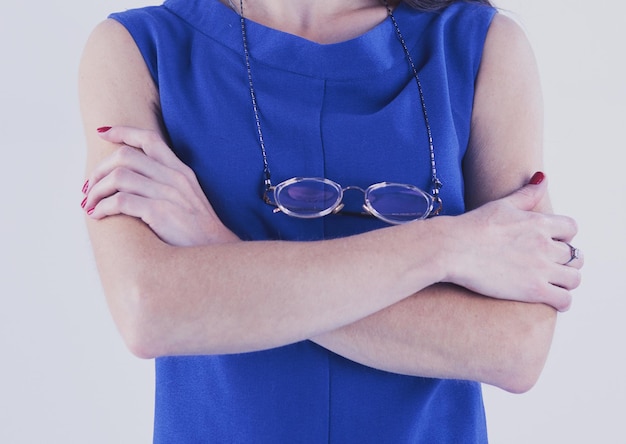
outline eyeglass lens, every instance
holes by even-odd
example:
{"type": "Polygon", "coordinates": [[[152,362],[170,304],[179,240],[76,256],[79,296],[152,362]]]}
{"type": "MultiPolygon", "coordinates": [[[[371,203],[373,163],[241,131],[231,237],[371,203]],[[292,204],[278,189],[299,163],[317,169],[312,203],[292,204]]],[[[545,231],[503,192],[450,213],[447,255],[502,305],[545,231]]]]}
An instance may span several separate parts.
{"type": "Polygon", "coordinates": [[[419,189],[400,184],[386,184],[372,187],[366,192],[366,204],[383,219],[395,223],[400,223],[420,219],[427,217],[432,209],[432,199],[426,194],[419,189]]]}
{"type": "Polygon", "coordinates": [[[276,187],[275,194],[276,203],[289,214],[300,217],[319,217],[330,213],[340,202],[342,198],[342,189],[329,181],[310,179],[297,179],[284,182],[276,187]]]}

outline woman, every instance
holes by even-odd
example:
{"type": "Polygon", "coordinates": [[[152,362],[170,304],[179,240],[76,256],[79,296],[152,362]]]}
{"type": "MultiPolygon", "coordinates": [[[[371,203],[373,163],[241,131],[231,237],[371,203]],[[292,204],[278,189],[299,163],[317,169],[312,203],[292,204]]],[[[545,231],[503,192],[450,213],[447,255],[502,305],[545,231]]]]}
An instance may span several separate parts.
{"type": "Polygon", "coordinates": [[[119,13],[96,28],[87,45],[81,66],[81,102],[89,149],[83,205],[109,307],[127,345],[138,357],[157,358],[155,442],[487,442],[480,381],[514,392],[527,391],[538,378],[549,348],[557,311],[566,311],[579,281],[583,255],[570,244],[578,228],[570,218],[551,214],[542,167],[542,119],[539,81],[530,46],[519,28],[484,2],[413,2],[264,0],[220,3],[216,0],[167,0],[164,5],[119,13]],[[407,196],[422,209],[409,215],[380,206],[381,197],[395,202],[407,196]],[[318,186],[335,201],[317,208],[318,186]],[[364,202],[371,217],[359,215],[364,202]]]}

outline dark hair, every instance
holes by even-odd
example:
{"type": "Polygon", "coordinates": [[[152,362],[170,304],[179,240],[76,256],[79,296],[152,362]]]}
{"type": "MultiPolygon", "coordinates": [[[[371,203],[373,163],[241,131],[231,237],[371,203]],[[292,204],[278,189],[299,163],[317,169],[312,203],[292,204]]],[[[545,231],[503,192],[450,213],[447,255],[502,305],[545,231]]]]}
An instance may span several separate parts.
{"type": "MultiPolygon", "coordinates": [[[[407,4],[415,8],[420,10],[431,11],[435,11],[446,7],[459,0],[404,0],[407,4]]],[[[483,4],[492,6],[492,3],[488,0],[464,0],[470,2],[483,4]]]]}

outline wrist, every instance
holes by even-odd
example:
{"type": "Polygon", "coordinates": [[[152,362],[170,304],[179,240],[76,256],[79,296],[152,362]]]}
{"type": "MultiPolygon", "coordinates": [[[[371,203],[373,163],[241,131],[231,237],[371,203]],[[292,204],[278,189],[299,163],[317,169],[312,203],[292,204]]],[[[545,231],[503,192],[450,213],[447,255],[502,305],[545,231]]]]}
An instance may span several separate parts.
{"type": "Polygon", "coordinates": [[[434,244],[432,255],[432,260],[435,272],[438,279],[436,282],[454,283],[455,279],[458,274],[459,265],[457,264],[459,256],[459,247],[457,234],[459,229],[458,217],[448,216],[439,216],[428,220],[430,224],[429,230],[432,234],[433,239],[437,240],[434,244]]]}

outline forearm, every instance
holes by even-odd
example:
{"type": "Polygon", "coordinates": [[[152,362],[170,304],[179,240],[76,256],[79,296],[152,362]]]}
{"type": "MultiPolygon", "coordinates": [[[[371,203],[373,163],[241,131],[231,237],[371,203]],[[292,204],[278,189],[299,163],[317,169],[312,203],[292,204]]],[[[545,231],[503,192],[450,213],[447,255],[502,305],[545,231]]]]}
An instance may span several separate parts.
{"type": "Polygon", "coordinates": [[[330,350],[356,362],[390,372],[428,377],[473,380],[491,384],[513,392],[524,392],[534,384],[542,369],[549,349],[555,324],[556,311],[546,305],[511,302],[486,298],[454,285],[438,284],[421,291],[417,294],[355,323],[314,338],[313,341],[330,350]]]}
{"type": "Polygon", "coordinates": [[[203,354],[241,352],[273,347],[305,339],[347,325],[386,307],[433,283],[439,274],[433,252],[416,257],[408,239],[420,239],[418,233],[427,222],[368,233],[350,238],[306,243],[296,242],[235,242],[191,248],[172,247],[160,241],[142,222],[123,216],[88,222],[92,241],[104,287],[113,316],[129,347],[138,355],[148,357],[173,354],[203,354]]]}

